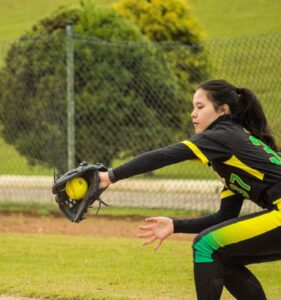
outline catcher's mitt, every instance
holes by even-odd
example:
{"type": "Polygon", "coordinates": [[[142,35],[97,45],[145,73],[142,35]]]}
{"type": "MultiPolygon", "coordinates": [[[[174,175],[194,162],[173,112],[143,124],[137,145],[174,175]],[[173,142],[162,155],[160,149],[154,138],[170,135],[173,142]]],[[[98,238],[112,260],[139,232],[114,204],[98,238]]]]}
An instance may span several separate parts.
{"type": "Polygon", "coordinates": [[[66,218],[73,222],[79,223],[82,220],[86,218],[87,210],[95,201],[99,201],[99,206],[97,212],[99,211],[101,204],[108,205],[102,201],[100,197],[101,193],[106,189],[99,189],[99,185],[100,181],[99,176],[99,171],[107,171],[107,168],[103,164],[99,164],[91,165],[86,162],[82,162],[77,168],[70,170],[61,176],[55,179],[53,184],[52,191],[55,195],[55,199],[58,204],[60,210],[66,218]],[[66,183],[76,177],[83,177],[87,181],[88,185],[88,189],[85,196],[80,200],[76,201],[68,196],[66,192],[66,183]]]}

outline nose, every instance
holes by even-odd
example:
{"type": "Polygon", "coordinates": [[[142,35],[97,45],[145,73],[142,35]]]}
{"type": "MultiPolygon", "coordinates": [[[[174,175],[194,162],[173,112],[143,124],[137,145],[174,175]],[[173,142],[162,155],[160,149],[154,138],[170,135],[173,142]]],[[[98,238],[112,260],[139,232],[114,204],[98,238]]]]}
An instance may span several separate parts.
{"type": "Polygon", "coordinates": [[[195,118],[196,116],[196,112],[194,108],[191,113],[191,118],[195,118]]]}

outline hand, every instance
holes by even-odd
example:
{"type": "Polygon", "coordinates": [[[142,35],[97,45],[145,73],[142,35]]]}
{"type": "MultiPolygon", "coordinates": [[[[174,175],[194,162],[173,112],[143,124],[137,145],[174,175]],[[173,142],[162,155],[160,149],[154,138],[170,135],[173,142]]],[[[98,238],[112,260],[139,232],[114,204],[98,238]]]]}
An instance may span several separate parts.
{"type": "Polygon", "coordinates": [[[145,246],[154,242],[154,241],[158,240],[158,244],[154,247],[154,251],[155,251],[161,246],[162,242],[172,234],[174,233],[174,231],[173,220],[169,218],[165,217],[151,217],[145,219],[145,222],[150,223],[150,225],[139,226],[139,229],[145,233],[141,233],[137,234],[138,239],[139,238],[149,238],[148,241],[144,242],[143,245],[145,246]]]}
{"type": "Polygon", "coordinates": [[[109,178],[108,172],[99,172],[100,181],[99,188],[100,189],[104,189],[108,187],[112,182],[111,181],[109,178]]]}

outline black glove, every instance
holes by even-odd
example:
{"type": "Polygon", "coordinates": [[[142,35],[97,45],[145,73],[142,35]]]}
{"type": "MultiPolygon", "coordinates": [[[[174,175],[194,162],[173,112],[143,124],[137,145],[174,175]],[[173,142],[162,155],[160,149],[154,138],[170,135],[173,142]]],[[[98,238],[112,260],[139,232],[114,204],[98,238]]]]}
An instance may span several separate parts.
{"type": "Polygon", "coordinates": [[[87,213],[88,209],[95,201],[99,201],[99,206],[97,212],[99,211],[101,204],[108,205],[101,200],[100,196],[105,189],[99,189],[99,185],[100,181],[99,176],[99,172],[107,171],[107,168],[103,164],[99,164],[91,165],[86,162],[82,162],[77,168],[70,170],[61,176],[54,180],[52,191],[55,195],[55,199],[58,204],[60,210],[66,218],[68,218],[70,221],[79,223],[82,220],[86,218],[87,213]],[[76,177],[82,177],[87,181],[88,185],[88,189],[85,195],[81,200],[77,201],[69,197],[66,192],[66,183],[76,177]]]}

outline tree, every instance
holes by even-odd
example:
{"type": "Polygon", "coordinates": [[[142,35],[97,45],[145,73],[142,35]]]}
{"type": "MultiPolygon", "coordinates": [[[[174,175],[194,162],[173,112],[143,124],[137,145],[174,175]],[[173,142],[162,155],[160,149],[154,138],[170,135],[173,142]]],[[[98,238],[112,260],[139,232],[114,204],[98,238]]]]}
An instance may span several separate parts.
{"type": "Polygon", "coordinates": [[[95,7],[89,2],[82,2],[81,7],[74,9],[64,8],[35,25],[33,29],[12,46],[8,52],[5,65],[0,76],[1,117],[3,121],[3,134],[6,141],[15,145],[19,152],[25,155],[30,163],[43,163],[64,172],[67,168],[66,138],[67,134],[66,117],[66,70],[65,27],[71,21],[74,26],[75,93],[76,111],[75,120],[76,132],[76,163],[85,160],[95,162],[100,161],[109,165],[113,159],[125,155],[133,155],[175,141],[185,123],[188,107],[184,92],[166,59],[162,51],[144,37],[137,28],[122,18],[112,9],[103,9],[95,7]]]}
{"type": "Polygon", "coordinates": [[[186,92],[189,93],[194,87],[194,85],[208,77],[208,66],[202,43],[202,40],[206,35],[200,25],[192,15],[192,10],[187,0],[122,0],[115,5],[116,10],[123,16],[135,24],[140,29],[143,34],[153,41],[160,42],[164,42],[163,47],[167,56],[167,60],[173,68],[186,92]]]}

